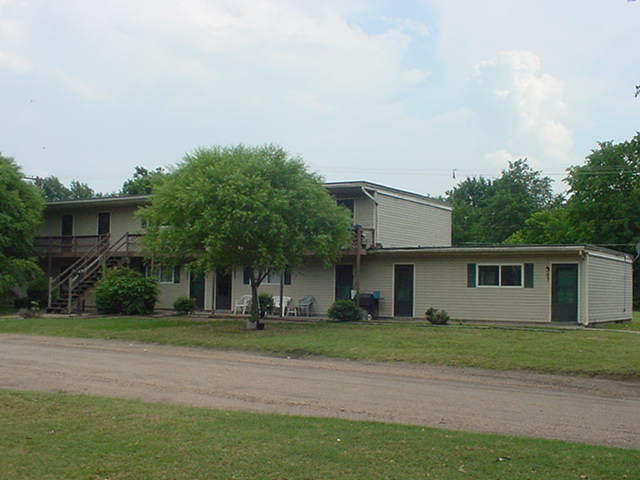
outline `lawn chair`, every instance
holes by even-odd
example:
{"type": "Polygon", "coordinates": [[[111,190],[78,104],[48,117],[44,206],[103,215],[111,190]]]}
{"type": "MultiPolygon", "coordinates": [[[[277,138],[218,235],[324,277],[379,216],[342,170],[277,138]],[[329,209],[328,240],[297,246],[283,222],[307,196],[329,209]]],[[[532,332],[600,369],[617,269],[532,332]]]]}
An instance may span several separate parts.
{"type": "Polygon", "coordinates": [[[280,296],[274,296],[273,298],[274,306],[274,310],[279,316],[282,312],[282,316],[285,316],[289,314],[288,312],[291,301],[291,297],[287,296],[282,296],[284,309],[281,308],[280,296]]]}
{"type": "Polygon", "coordinates": [[[252,296],[250,295],[243,295],[235,303],[233,308],[232,313],[236,314],[239,313],[244,314],[248,313],[251,304],[252,296]]]}
{"type": "Polygon", "coordinates": [[[297,307],[299,315],[304,316],[310,316],[313,304],[315,303],[315,298],[312,296],[305,296],[298,301],[298,307],[297,307]]]}

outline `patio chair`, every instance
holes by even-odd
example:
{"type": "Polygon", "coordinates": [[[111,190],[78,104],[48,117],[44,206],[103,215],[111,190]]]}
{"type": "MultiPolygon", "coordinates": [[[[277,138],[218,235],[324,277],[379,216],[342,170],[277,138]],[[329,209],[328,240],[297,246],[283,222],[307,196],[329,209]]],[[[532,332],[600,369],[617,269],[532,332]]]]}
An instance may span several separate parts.
{"type": "Polygon", "coordinates": [[[298,306],[297,308],[300,316],[310,316],[313,304],[315,303],[315,297],[308,295],[310,296],[305,296],[298,301],[298,306]]]}
{"type": "MultiPolygon", "coordinates": [[[[283,299],[284,311],[282,312],[283,316],[285,316],[289,314],[290,313],[288,313],[291,301],[291,297],[287,296],[283,296],[282,299],[283,299]]],[[[280,296],[274,296],[273,298],[275,314],[276,312],[279,316],[281,311],[281,309],[280,296]]]]}
{"type": "Polygon", "coordinates": [[[239,313],[244,314],[248,313],[251,303],[252,295],[243,295],[235,303],[233,308],[232,313],[236,314],[239,313]]]}

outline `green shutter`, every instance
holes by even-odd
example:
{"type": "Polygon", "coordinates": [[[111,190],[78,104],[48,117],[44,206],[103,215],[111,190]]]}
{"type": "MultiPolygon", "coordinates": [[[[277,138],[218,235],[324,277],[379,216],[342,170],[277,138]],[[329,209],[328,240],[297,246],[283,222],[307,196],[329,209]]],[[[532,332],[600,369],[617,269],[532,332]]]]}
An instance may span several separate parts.
{"type": "Polygon", "coordinates": [[[475,288],[476,286],[476,264],[467,264],[467,287],[470,288],[475,288]]]}
{"type": "Polygon", "coordinates": [[[243,272],[243,283],[247,285],[250,284],[250,267],[246,267],[243,272]]]}
{"type": "Polygon", "coordinates": [[[534,265],[530,263],[526,263],[525,265],[524,263],[524,287],[527,288],[533,288],[534,286],[534,265]]]}
{"type": "Polygon", "coordinates": [[[291,285],[291,273],[289,269],[287,267],[284,272],[284,284],[287,285],[291,285]]]}

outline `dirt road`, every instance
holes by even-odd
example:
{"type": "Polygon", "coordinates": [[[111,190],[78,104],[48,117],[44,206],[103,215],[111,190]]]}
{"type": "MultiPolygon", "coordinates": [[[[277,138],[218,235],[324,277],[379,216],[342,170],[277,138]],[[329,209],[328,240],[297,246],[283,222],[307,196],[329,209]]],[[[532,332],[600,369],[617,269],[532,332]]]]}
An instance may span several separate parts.
{"type": "Polygon", "coordinates": [[[308,416],[321,416],[430,426],[448,429],[550,438],[640,449],[640,382],[581,378],[513,372],[498,372],[419,365],[367,363],[341,360],[277,358],[234,352],[96,340],[10,335],[0,335],[0,388],[72,392],[193,405],[221,409],[237,409],[308,416]]]}

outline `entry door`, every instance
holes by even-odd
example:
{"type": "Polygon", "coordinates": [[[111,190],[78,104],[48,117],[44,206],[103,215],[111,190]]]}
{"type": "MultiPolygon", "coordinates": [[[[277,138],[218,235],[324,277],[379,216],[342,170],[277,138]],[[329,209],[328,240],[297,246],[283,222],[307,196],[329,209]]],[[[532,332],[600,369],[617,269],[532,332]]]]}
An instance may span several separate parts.
{"type": "Polygon", "coordinates": [[[414,265],[394,265],[394,316],[413,316],[414,279],[414,265]]]}
{"type": "Polygon", "coordinates": [[[552,321],[557,322],[578,322],[578,264],[554,264],[552,267],[552,321]]]}
{"type": "Polygon", "coordinates": [[[110,212],[100,212],[98,215],[98,228],[97,235],[106,235],[110,233],[110,212]]]}
{"type": "Polygon", "coordinates": [[[215,310],[231,310],[231,275],[227,273],[216,271],[215,303],[215,310]]]}
{"type": "Polygon", "coordinates": [[[351,299],[351,291],[353,288],[353,265],[336,265],[335,276],[335,300],[347,299],[351,299]]]}
{"type": "Polygon", "coordinates": [[[204,310],[204,283],[205,285],[204,276],[202,273],[190,272],[189,293],[189,297],[196,299],[196,310],[204,310]]]}
{"type": "Polygon", "coordinates": [[[70,251],[72,246],[73,238],[73,216],[66,214],[61,216],[61,247],[63,251],[70,251]]]}

